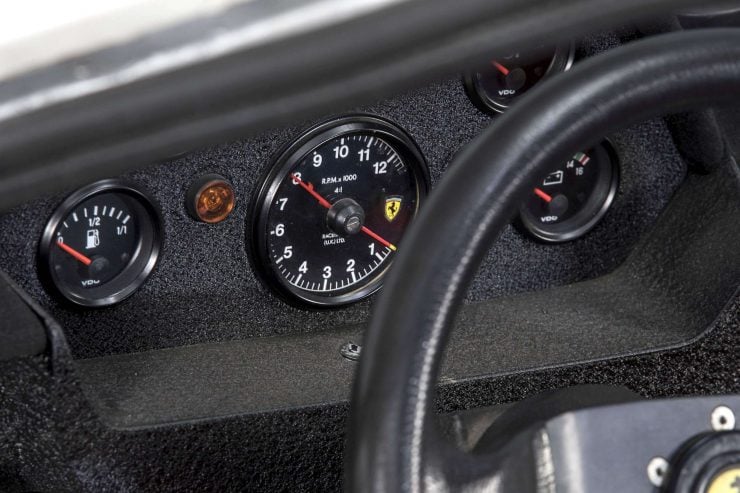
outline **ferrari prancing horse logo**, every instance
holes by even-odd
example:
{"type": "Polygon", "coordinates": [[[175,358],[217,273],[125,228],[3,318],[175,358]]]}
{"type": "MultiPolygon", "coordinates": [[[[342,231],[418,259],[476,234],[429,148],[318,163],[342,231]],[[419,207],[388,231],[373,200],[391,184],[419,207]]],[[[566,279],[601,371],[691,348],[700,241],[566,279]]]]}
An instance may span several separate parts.
{"type": "Polygon", "coordinates": [[[394,196],[386,198],[385,204],[385,216],[388,221],[391,222],[396,218],[401,209],[402,197],[394,196]]]}

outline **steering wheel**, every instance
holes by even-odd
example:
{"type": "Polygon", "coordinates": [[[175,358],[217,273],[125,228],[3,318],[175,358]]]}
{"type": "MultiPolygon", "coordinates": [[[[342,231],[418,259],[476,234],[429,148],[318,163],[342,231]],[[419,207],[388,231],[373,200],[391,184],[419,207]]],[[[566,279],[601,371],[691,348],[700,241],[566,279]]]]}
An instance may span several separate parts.
{"type": "Polygon", "coordinates": [[[362,358],[353,389],[345,486],[351,491],[412,492],[466,488],[505,491],[506,479],[500,476],[504,454],[474,455],[465,453],[443,439],[433,411],[435,388],[445,345],[467,289],[488,247],[513,217],[521,201],[552,162],[562,161],[622,126],[705,103],[716,103],[740,99],[740,29],[720,29],[669,34],[629,44],[587,61],[534,90],[472,142],[456,159],[406,236],[402,250],[388,278],[365,337],[362,358]]]}

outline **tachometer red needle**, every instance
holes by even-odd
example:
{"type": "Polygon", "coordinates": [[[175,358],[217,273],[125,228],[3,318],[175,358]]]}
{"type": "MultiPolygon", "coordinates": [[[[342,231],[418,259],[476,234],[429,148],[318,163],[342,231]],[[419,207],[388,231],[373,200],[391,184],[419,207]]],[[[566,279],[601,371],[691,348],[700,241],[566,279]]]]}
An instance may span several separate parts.
{"type": "MultiPolygon", "coordinates": [[[[301,178],[294,174],[289,176],[299,185],[316,199],[319,203],[319,204],[328,209],[331,208],[331,204],[317,192],[315,190],[312,184],[302,181],[301,178]]],[[[362,226],[361,231],[392,251],[397,251],[397,247],[380,236],[365,226],[362,226]]]]}
{"type": "Polygon", "coordinates": [[[496,61],[492,61],[491,64],[505,76],[509,74],[510,70],[498,62],[496,61]]]}
{"type": "Polygon", "coordinates": [[[88,267],[92,262],[92,260],[86,256],[80,253],[71,247],[62,242],[56,242],[57,246],[58,246],[74,258],[82,263],[88,267]]]}
{"type": "Polygon", "coordinates": [[[549,204],[553,199],[550,195],[538,188],[535,188],[534,191],[535,194],[549,204]]]}
{"type": "Polygon", "coordinates": [[[303,181],[295,174],[291,174],[291,178],[299,185],[315,198],[316,198],[319,204],[328,209],[331,207],[331,204],[319,194],[315,191],[313,186],[311,183],[307,183],[303,181]]]}
{"type": "Polygon", "coordinates": [[[397,247],[381,237],[375,233],[365,226],[363,226],[361,230],[363,232],[380,243],[393,251],[397,251],[397,247]]]}

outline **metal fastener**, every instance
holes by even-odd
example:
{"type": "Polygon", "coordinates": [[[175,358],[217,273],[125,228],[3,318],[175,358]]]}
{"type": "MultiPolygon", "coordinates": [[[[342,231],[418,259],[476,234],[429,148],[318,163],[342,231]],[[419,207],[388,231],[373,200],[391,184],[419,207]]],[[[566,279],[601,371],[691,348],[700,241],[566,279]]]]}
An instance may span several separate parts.
{"type": "Polygon", "coordinates": [[[720,405],[713,410],[711,414],[710,420],[713,431],[724,431],[733,430],[735,427],[736,420],[733,412],[728,406],[720,405]]]}
{"type": "Polygon", "coordinates": [[[647,467],[647,474],[648,478],[653,485],[660,488],[664,482],[668,472],[669,464],[665,458],[658,456],[651,459],[647,467]]]}
{"type": "Polygon", "coordinates": [[[355,361],[359,360],[361,354],[361,350],[362,350],[361,346],[356,344],[352,342],[348,342],[342,346],[340,350],[340,354],[344,357],[350,360],[355,361]]]}

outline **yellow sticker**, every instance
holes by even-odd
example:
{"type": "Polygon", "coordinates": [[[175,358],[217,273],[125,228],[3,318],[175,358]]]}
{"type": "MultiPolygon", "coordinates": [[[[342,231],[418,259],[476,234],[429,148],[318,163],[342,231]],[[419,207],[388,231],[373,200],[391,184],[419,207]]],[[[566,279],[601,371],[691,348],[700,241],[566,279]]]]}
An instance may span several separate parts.
{"type": "Polygon", "coordinates": [[[712,478],[706,491],[706,493],[740,493],[740,464],[737,464],[725,469],[717,475],[712,478]]]}
{"type": "Polygon", "coordinates": [[[401,209],[402,197],[394,197],[396,196],[386,198],[385,207],[385,216],[388,221],[391,222],[396,218],[401,209]]]}

